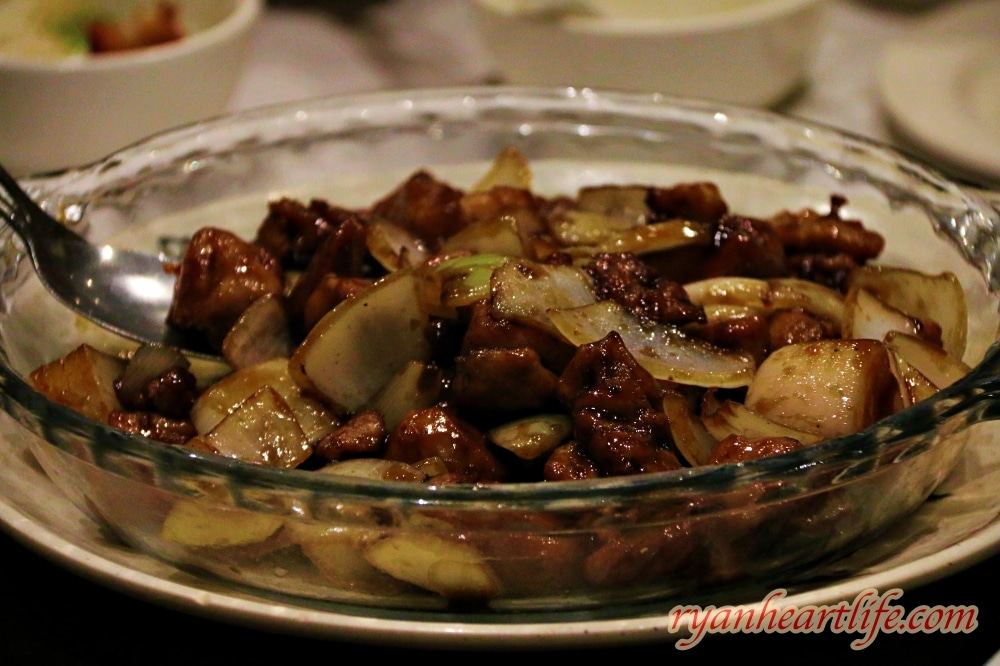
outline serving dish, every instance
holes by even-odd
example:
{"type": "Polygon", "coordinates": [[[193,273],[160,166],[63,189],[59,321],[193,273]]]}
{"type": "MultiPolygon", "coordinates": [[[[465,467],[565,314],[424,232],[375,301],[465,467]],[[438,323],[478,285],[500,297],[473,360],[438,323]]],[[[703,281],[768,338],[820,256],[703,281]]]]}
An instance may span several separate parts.
{"type": "MultiPolygon", "coordinates": [[[[35,58],[15,51],[0,53],[0,118],[0,161],[17,176],[80,165],[99,159],[112,151],[159,130],[222,113],[238,81],[253,29],[263,10],[263,0],[177,0],[173,3],[183,37],[175,41],[111,53],[35,58]]],[[[138,0],[109,2],[98,0],[78,4],[95,8],[105,15],[125,20],[136,10],[156,4],[138,0]]],[[[60,4],[72,15],[74,2],[60,4]]],[[[21,13],[32,17],[30,9],[21,13]]]]}
{"type": "Polygon", "coordinates": [[[479,176],[499,149],[513,145],[530,158],[539,191],[568,192],[586,183],[661,182],[708,178],[720,184],[734,208],[752,215],[823,204],[833,191],[848,198],[850,211],[887,236],[886,263],[955,272],[968,301],[970,374],[940,393],[858,434],[758,461],[620,478],[540,484],[426,486],[350,479],[301,471],[264,468],[177,447],[163,446],[110,429],[42,398],[24,382],[24,374],[82,340],[114,350],[124,344],[78,324],[43,294],[5,229],[6,275],[2,321],[4,409],[30,434],[31,450],[57,486],[140,551],[234,582],[292,596],[339,603],[450,612],[470,606],[493,613],[583,608],[650,601],[787,579],[857,547],[918,507],[953,468],[976,421],[995,418],[997,305],[994,242],[998,214],[979,193],[966,191],[934,172],[870,141],[763,112],[671,98],[561,89],[484,88],[467,90],[413,91],[328,99],[256,111],[183,128],[148,140],[91,167],[24,182],[44,206],[96,239],[156,251],[159,239],[179,237],[208,222],[249,234],[262,217],[268,195],[323,196],[350,206],[362,203],[416,169],[428,168],[459,183],[479,176]],[[404,586],[365,558],[369,545],[389,543],[424,576],[404,586]],[[204,541],[170,538],[164,522],[180,514],[193,519],[204,541]]]}
{"type": "Polygon", "coordinates": [[[816,0],[686,0],[663,2],[658,0],[539,2],[516,0],[476,0],[473,5],[479,31],[501,79],[513,85],[569,85],[642,92],[652,91],[746,105],[767,107],[781,104],[805,84],[814,49],[820,35],[824,4],[816,0]]]}
{"type": "MultiPolygon", "coordinates": [[[[418,646],[441,649],[580,649],[586,647],[621,647],[649,642],[668,643],[690,636],[686,623],[671,622],[671,603],[636,604],[582,611],[517,613],[498,618],[495,614],[447,614],[318,603],[226,584],[210,576],[198,576],[147,554],[125,547],[95,519],[72,504],[34,463],[23,437],[6,441],[0,452],[0,525],[31,550],[88,579],[143,600],[202,617],[274,632],[413,649],[418,646]]],[[[911,608],[910,593],[916,588],[958,573],[1000,551],[1000,499],[990,489],[996,486],[1000,456],[996,428],[983,426],[961,455],[961,473],[953,474],[935,493],[935,498],[896,525],[878,541],[862,548],[850,557],[862,563],[845,576],[836,562],[807,582],[781,581],[788,591],[786,602],[800,608],[852,601],[865,590],[904,589],[911,608]]],[[[768,590],[749,590],[744,594],[729,593],[716,601],[692,595],[682,601],[689,605],[715,602],[746,609],[759,608],[768,590]]],[[[855,636],[841,636],[845,647],[855,636]]],[[[927,597],[941,603],[945,598],[927,597]]]]}

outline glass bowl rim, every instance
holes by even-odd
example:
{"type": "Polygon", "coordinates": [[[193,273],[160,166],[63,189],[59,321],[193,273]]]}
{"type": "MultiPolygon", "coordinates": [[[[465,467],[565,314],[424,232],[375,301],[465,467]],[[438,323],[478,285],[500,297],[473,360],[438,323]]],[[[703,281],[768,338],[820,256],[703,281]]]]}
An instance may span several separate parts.
{"type": "MultiPolygon", "coordinates": [[[[931,433],[949,420],[985,407],[999,390],[1000,344],[995,341],[970,374],[931,397],[884,419],[857,433],[829,440],[788,453],[739,463],[689,468],[666,472],[586,480],[520,483],[432,485],[421,483],[368,480],[304,470],[275,468],[163,444],[129,434],[92,420],[39,394],[9,365],[4,348],[0,352],[0,394],[24,407],[33,402],[56,424],[89,438],[91,444],[196,477],[224,477],[247,487],[318,493],[323,496],[479,507],[485,502],[519,505],[554,502],[593,504],[670,493],[693,496],[708,492],[726,492],[763,482],[790,481],[828,470],[837,484],[841,473],[853,468],[868,469],[894,444],[931,433]]],[[[23,179],[28,189],[51,194],[82,176],[100,174],[132,160],[160,159],[158,150],[186,141],[198,141],[204,134],[241,125],[285,122],[319,113],[356,111],[380,105],[415,117],[422,103],[449,102],[460,107],[474,108],[476,101],[499,100],[565,105],[580,112],[630,113],[632,117],[656,119],[659,113],[677,113],[756,122],[800,135],[811,141],[826,141],[863,148],[892,163],[925,176],[982,208],[1000,226],[1000,214],[968,193],[959,184],[886,144],[836,128],[769,111],[659,94],[627,93],[567,87],[481,86],[477,87],[387,91],[334,96],[268,106],[193,123],[150,136],[91,165],[23,179]]],[[[824,488],[805,485],[805,493],[824,488]]]]}

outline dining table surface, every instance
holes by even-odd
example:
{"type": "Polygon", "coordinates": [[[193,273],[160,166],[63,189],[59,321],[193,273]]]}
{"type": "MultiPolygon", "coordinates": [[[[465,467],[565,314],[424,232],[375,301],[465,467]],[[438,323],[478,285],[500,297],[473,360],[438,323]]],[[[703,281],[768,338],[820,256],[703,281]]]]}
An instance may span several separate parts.
{"type": "MultiPolygon", "coordinates": [[[[0,599],[0,664],[241,663],[351,663],[358,658],[372,664],[381,659],[479,660],[491,651],[502,660],[531,656],[543,659],[612,659],[620,663],[678,663],[706,659],[708,663],[764,657],[771,664],[986,664],[1000,648],[999,543],[980,548],[974,556],[947,566],[921,585],[903,589],[898,603],[908,608],[951,606],[975,607],[977,627],[964,633],[880,634],[865,649],[852,649],[853,635],[830,630],[814,633],[733,633],[708,635],[691,649],[679,650],[675,636],[641,638],[552,646],[538,640],[496,647],[478,644],[408,645],[402,642],[293,630],[284,622],[271,628],[187,606],[181,607],[63,566],[11,529],[0,533],[0,561],[8,575],[0,599]]],[[[248,63],[230,104],[232,111],[323,96],[383,89],[474,84],[494,80],[491,65],[467,28],[455,27],[455,44],[442,45],[438,60],[416,65],[398,53],[385,53],[386,34],[375,38],[356,13],[364,11],[390,12],[392,2],[375,3],[370,9],[353,2],[351,16],[333,2],[269,2],[251,44],[248,63]]],[[[776,109],[780,112],[827,124],[919,153],[900,136],[878,98],[876,66],[883,46],[902,35],[922,17],[918,4],[851,0],[830,0],[805,86],[776,109]]],[[[460,19],[465,1],[450,3],[460,19]]],[[[410,23],[408,31],[428,28],[410,23]]]]}

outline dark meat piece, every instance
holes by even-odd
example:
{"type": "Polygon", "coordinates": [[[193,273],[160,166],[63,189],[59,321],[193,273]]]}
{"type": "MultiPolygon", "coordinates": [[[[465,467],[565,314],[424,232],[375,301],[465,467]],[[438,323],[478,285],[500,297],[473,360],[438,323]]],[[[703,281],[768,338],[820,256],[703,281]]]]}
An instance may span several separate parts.
{"type": "Polygon", "coordinates": [[[385,445],[387,432],[383,416],[379,411],[365,411],[357,414],[318,442],[314,448],[314,453],[325,460],[333,461],[351,457],[378,457],[385,445]]]}
{"type": "Polygon", "coordinates": [[[836,337],[837,333],[829,323],[825,323],[811,314],[798,309],[775,312],[770,318],[769,327],[770,350],[773,351],[781,347],[802,342],[809,342],[836,337]]]}
{"type": "Polygon", "coordinates": [[[798,440],[786,437],[773,437],[753,439],[733,434],[721,441],[716,447],[707,464],[722,464],[742,462],[775,455],[779,455],[802,448],[803,444],[798,440]]]}
{"type": "Polygon", "coordinates": [[[844,253],[858,260],[872,259],[878,256],[884,248],[884,238],[878,233],[865,229],[861,222],[856,220],[845,220],[840,217],[840,209],[847,201],[841,197],[833,196],[831,200],[831,211],[825,215],[811,209],[806,209],[796,212],[785,211],[770,218],[769,222],[777,232],[781,240],[790,251],[806,253],[821,253],[829,255],[840,253],[844,253]]]}
{"type": "Polygon", "coordinates": [[[505,475],[505,469],[489,450],[485,437],[473,427],[442,406],[411,411],[390,435],[384,458],[402,462],[415,463],[430,457],[441,457],[452,476],[452,483],[458,478],[467,483],[503,481],[505,475]]]}
{"type": "Polygon", "coordinates": [[[800,278],[813,281],[841,291],[845,290],[848,277],[853,270],[865,263],[845,253],[840,253],[829,255],[818,253],[812,253],[804,254],[788,254],[786,263],[790,273],[800,278]]]}
{"type": "Polygon", "coordinates": [[[659,277],[654,270],[630,253],[602,253],[595,256],[583,269],[594,279],[596,296],[600,300],[613,300],[637,316],[650,321],[679,325],[692,322],[705,322],[705,314],[702,308],[690,302],[682,286],[675,282],[659,277]]]}
{"type": "Polygon", "coordinates": [[[287,309],[293,326],[301,335],[308,331],[304,318],[306,304],[313,293],[324,281],[330,273],[340,277],[365,277],[365,269],[368,252],[366,242],[366,229],[358,217],[350,217],[325,237],[306,269],[292,287],[287,300],[287,309]]]}
{"type": "Polygon", "coordinates": [[[150,412],[138,411],[131,412],[121,411],[114,411],[109,416],[108,422],[111,426],[137,436],[144,437],[168,444],[184,444],[198,434],[190,420],[170,418],[150,412]]]}
{"type": "Polygon", "coordinates": [[[231,232],[206,226],[194,234],[180,265],[168,321],[181,328],[200,330],[206,334],[210,343],[218,349],[229,330],[242,313],[255,300],[267,294],[281,294],[283,290],[283,273],[279,264],[267,250],[244,241],[231,232]]]}
{"type": "Polygon", "coordinates": [[[728,211],[728,206],[716,184],[709,182],[679,183],[670,187],[650,187],[646,203],[658,219],[681,219],[712,224],[718,222],[728,211]]]}
{"type": "Polygon", "coordinates": [[[662,391],[654,378],[636,362],[617,333],[612,332],[599,342],[581,346],[560,379],[558,390],[559,398],[571,407],[575,437],[585,455],[594,461],[603,476],[623,475],[676,469],[682,467],[675,455],[667,448],[672,442],[668,420],[661,409],[662,391]]]}
{"type": "Polygon", "coordinates": [[[172,367],[147,383],[133,399],[126,399],[116,383],[116,393],[127,409],[139,412],[150,411],[168,417],[187,418],[198,395],[197,379],[188,369],[180,367],[172,367]]]}
{"type": "Polygon", "coordinates": [[[489,301],[484,300],[473,304],[470,309],[470,318],[463,340],[461,354],[467,354],[478,349],[517,349],[528,348],[537,353],[545,367],[557,373],[563,370],[575,352],[575,347],[537,328],[493,317],[489,301]]]}
{"type": "Polygon", "coordinates": [[[585,561],[585,577],[590,584],[602,587],[614,587],[652,580],[691,565],[694,557],[698,551],[698,540],[690,524],[679,523],[657,528],[622,530],[609,536],[585,561]]]}
{"type": "Polygon", "coordinates": [[[457,358],[452,393],[457,405],[479,411],[514,411],[540,408],[550,401],[558,383],[558,377],[543,366],[537,353],[529,348],[515,349],[480,349],[472,351],[457,358]]]}
{"type": "Polygon", "coordinates": [[[255,243],[267,248],[286,268],[304,268],[310,261],[324,239],[349,218],[359,216],[355,211],[333,206],[326,201],[315,199],[306,204],[289,198],[282,198],[268,203],[268,213],[258,229],[255,243]]]}
{"type": "Polygon", "coordinates": [[[831,200],[830,212],[824,215],[810,209],[795,212],[785,211],[770,218],[769,222],[781,239],[788,256],[787,265],[792,273],[805,279],[810,279],[835,288],[842,288],[850,270],[878,256],[884,248],[884,238],[878,233],[868,230],[858,220],[845,220],[840,217],[840,209],[847,202],[843,197],[833,196],[831,200]]]}
{"type": "Polygon", "coordinates": [[[303,307],[302,318],[302,331],[310,331],[324,315],[349,298],[365,291],[375,282],[371,279],[356,277],[340,277],[334,274],[327,274],[323,279],[313,290],[309,295],[303,307]]]}
{"type": "Polygon", "coordinates": [[[768,320],[762,316],[757,314],[715,321],[684,329],[688,332],[707,341],[720,348],[739,352],[751,356],[759,364],[771,350],[769,326],[768,320]]]}
{"type": "Polygon", "coordinates": [[[767,221],[747,217],[727,214],[712,225],[712,244],[705,246],[689,246],[644,256],[644,260],[658,271],[661,276],[683,283],[724,276],[763,278],[789,276],[784,246],[777,234],[767,221]]]}
{"type": "Polygon", "coordinates": [[[785,251],[780,238],[766,222],[752,218],[734,215],[726,215],[720,221],[715,231],[712,249],[707,254],[701,267],[696,276],[691,276],[690,280],[724,276],[738,276],[758,278],[781,277],[787,275],[785,251]]]}
{"type": "Polygon", "coordinates": [[[597,478],[601,476],[599,470],[592,460],[582,453],[577,443],[573,442],[561,446],[551,453],[543,468],[543,478],[547,481],[576,480],[597,478]]]}
{"type": "Polygon", "coordinates": [[[372,217],[385,219],[410,232],[427,243],[433,249],[437,248],[441,239],[454,234],[465,226],[460,205],[463,192],[435,178],[425,171],[418,171],[383,199],[376,203],[372,209],[372,217]]]}

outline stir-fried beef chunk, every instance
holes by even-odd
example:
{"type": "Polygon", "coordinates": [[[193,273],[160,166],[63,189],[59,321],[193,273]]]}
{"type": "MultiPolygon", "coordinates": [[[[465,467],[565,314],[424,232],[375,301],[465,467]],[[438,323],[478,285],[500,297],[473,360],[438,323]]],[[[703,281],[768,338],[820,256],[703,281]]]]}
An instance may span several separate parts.
{"type": "Polygon", "coordinates": [[[786,437],[770,437],[758,439],[752,439],[735,434],[727,437],[718,444],[707,464],[721,464],[742,462],[769,456],[784,454],[802,448],[803,444],[798,440],[786,437]]]}
{"type": "Polygon", "coordinates": [[[185,418],[172,418],[151,412],[141,411],[130,412],[124,411],[115,411],[110,414],[108,418],[109,425],[129,433],[168,444],[180,445],[187,442],[198,434],[192,422],[185,418]]]}
{"type": "Polygon", "coordinates": [[[543,469],[543,478],[547,481],[576,480],[600,478],[601,474],[594,462],[581,452],[579,444],[574,441],[557,448],[547,459],[543,469]]]}
{"type": "Polygon", "coordinates": [[[584,564],[584,574],[588,582],[593,585],[612,588],[645,580],[652,580],[668,572],[679,570],[690,565],[697,555],[700,541],[693,533],[694,529],[691,524],[669,524],[658,530],[645,529],[636,531],[622,530],[611,530],[600,547],[587,557],[584,564]]]}
{"type": "Polygon", "coordinates": [[[281,294],[283,290],[283,272],[277,260],[264,248],[248,243],[230,231],[205,226],[193,236],[179,267],[172,305],[167,320],[180,328],[198,330],[205,333],[210,343],[217,348],[238,318],[254,300],[269,294],[281,294]]]}
{"type": "Polygon", "coordinates": [[[770,317],[769,326],[770,352],[784,346],[806,342],[811,342],[834,337],[837,333],[829,322],[825,322],[813,315],[799,309],[779,311],[770,317]]]}
{"type": "Polygon", "coordinates": [[[365,411],[359,413],[335,429],[315,445],[314,453],[325,460],[332,461],[353,457],[377,457],[385,446],[387,431],[383,415],[377,411],[365,411]]]}
{"type": "Polygon", "coordinates": [[[469,309],[470,317],[462,343],[461,353],[466,354],[479,349],[531,349],[537,354],[545,368],[560,374],[576,351],[573,346],[536,328],[508,320],[495,318],[491,313],[490,302],[484,300],[473,304],[469,309]]]}
{"type": "Polygon", "coordinates": [[[797,212],[785,211],[770,218],[769,222],[780,238],[786,249],[787,263],[793,274],[841,289],[850,270],[878,256],[884,248],[884,238],[878,233],[865,229],[860,221],[841,219],[840,212],[846,201],[843,197],[835,196],[831,198],[830,213],[822,214],[809,208],[797,212]]]}
{"type": "Polygon", "coordinates": [[[150,411],[167,417],[186,418],[190,411],[198,395],[197,379],[188,369],[180,367],[172,367],[148,382],[132,397],[125,396],[119,388],[120,382],[116,384],[116,393],[126,408],[135,411],[150,411]]]}
{"type": "Polygon", "coordinates": [[[687,279],[691,280],[730,275],[759,278],[781,277],[787,275],[785,251],[781,238],[768,223],[753,218],[736,215],[727,215],[721,218],[715,230],[712,250],[706,256],[702,267],[687,279]]]}
{"type": "Polygon", "coordinates": [[[751,314],[743,317],[724,319],[684,329],[720,348],[744,353],[752,357],[759,363],[769,352],[771,348],[770,326],[767,318],[760,314],[751,314]]]}
{"type": "Polygon", "coordinates": [[[650,187],[647,199],[647,204],[658,219],[680,219],[711,224],[719,221],[729,211],[728,206],[716,184],[709,182],[682,183],[668,187],[650,187]]]}
{"type": "Polygon", "coordinates": [[[287,268],[303,268],[307,266],[324,239],[347,220],[358,215],[355,211],[334,206],[324,200],[314,199],[307,204],[288,198],[281,198],[269,202],[267,214],[258,229],[255,242],[269,250],[275,258],[287,268]]]}
{"type": "Polygon", "coordinates": [[[780,237],[769,222],[739,215],[724,214],[711,224],[712,243],[706,247],[685,247],[650,258],[649,262],[665,277],[685,283],[718,277],[729,276],[760,278],[783,277],[789,274],[785,248],[780,237]]]}
{"type": "Polygon", "coordinates": [[[682,286],[675,282],[658,277],[655,271],[630,253],[603,253],[597,255],[586,265],[585,270],[593,279],[598,299],[615,301],[639,317],[652,321],[678,325],[693,322],[705,322],[705,311],[699,306],[692,304],[682,286]]]}
{"type": "Polygon", "coordinates": [[[375,204],[371,211],[372,217],[384,219],[410,232],[427,243],[432,247],[436,247],[440,240],[455,233],[465,225],[460,205],[463,192],[435,178],[425,171],[418,171],[386,197],[375,204]]]}
{"type": "MultiPolygon", "coordinates": [[[[304,324],[304,316],[306,304],[317,288],[324,283],[327,276],[332,275],[343,277],[367,277],[366,260],[368,253],[366,242],[366,230],[361,220],[356,217],[349,217],[328,233],[311,259],[306,269],[293,286],[288,296],[287,309],[292,323],[304,334],[308,329],[304,324]]],[[[318,302],[313,302],[311,315],[315,318],[318,302]]]]}
{"type": "Polygon", "coordinates": [[[558,393],[561,400],[571,407],[575,436],[584,454],[594,462],[602,475],[625,475],[681,468],[680,463],[669,447],[672,442],[668,420],[660,408],[662,392],[655,379],[636,362],[617,333],[613,332],[598,342],[581,346],[559,380],[558,393]]]}
{"type": "Polygon", "coordinates": [[[456,404],[479,411],[512,411],[536,409],[548,403],[553,396],[558,382],[558,377],[542,365],[539,355],[529,348],[513,349],[490,348],[474,350],[457,358],[452,391],[456,404]]]}
{"type": "Polygon", "coordinates": [[[310,330],[323,316],[345,300],[366,291],[374,283],[374,279],[355,277],[341,277],[331,273],[326,275],[308,296],[303,306],[301,316],[303,330],[310,330]]]}
{"type": "Polygon", "coordinates": [[[443,460],[454,481],[461,480],[469,483],[502,481],[506,474],[504,467],[491,452],[483,435],[447,408],[438,406],[425,409],[411,411],[389,436],[384,458],[401,462],[415,463],[427,458],[438,457],[443,460]]]}

